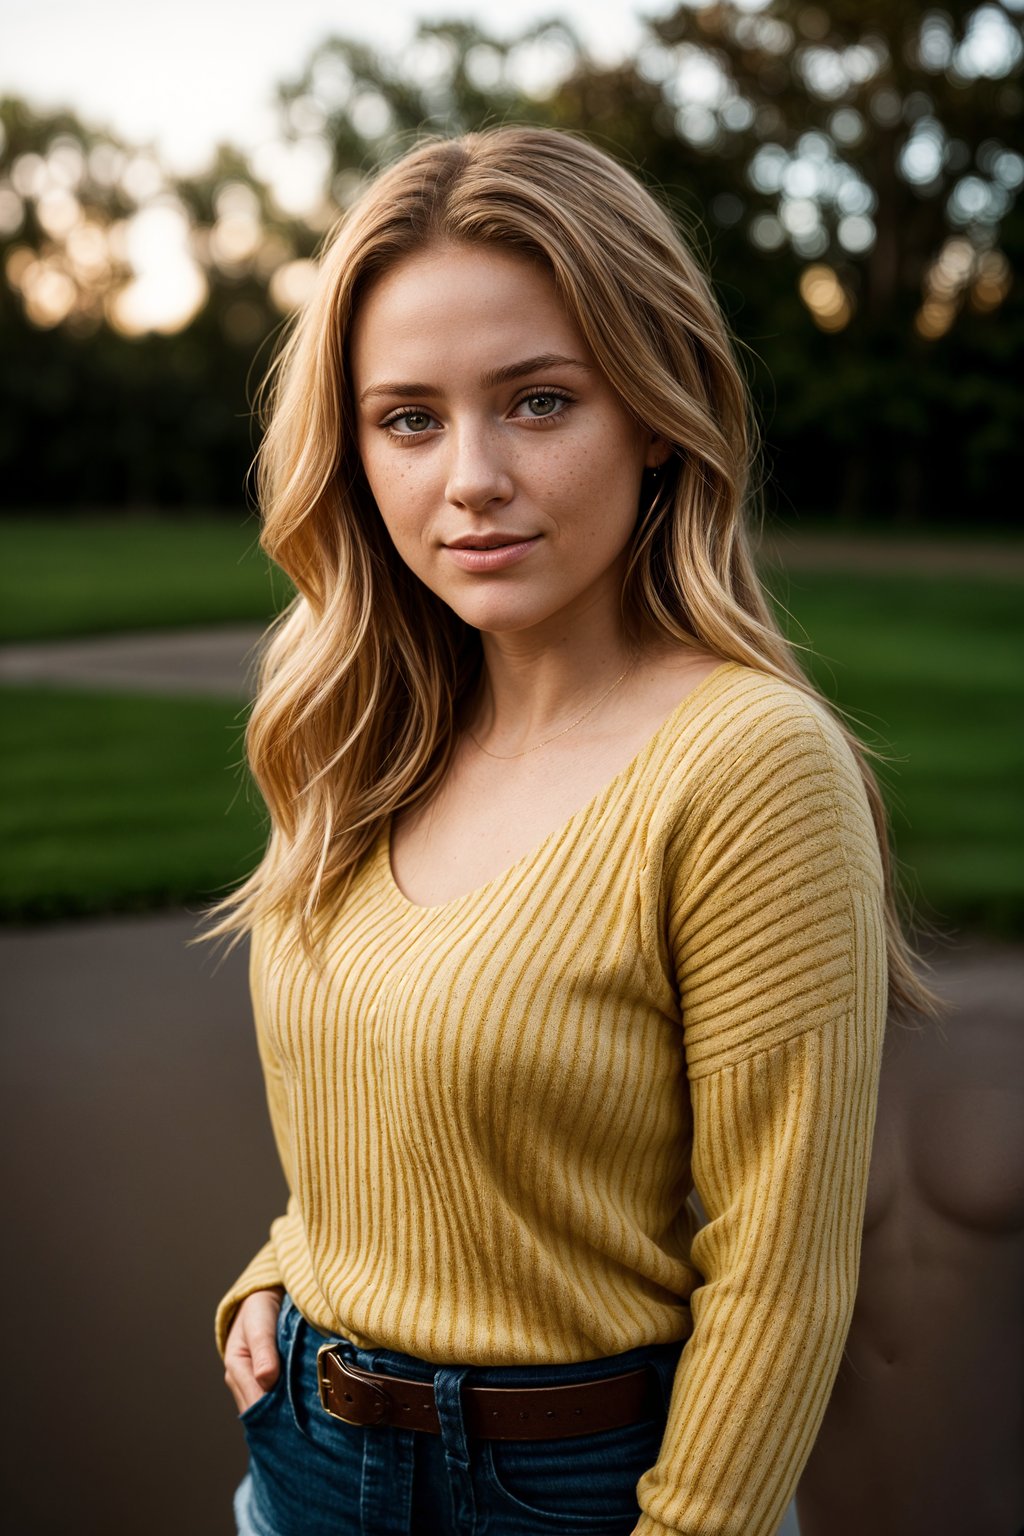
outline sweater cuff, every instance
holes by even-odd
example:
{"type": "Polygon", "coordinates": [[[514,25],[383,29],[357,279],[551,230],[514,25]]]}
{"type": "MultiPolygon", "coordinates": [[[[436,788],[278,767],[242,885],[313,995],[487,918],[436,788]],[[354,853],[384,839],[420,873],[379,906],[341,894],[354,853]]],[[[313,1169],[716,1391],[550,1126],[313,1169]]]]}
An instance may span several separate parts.
{"type": "Polygon", "coordinates": [[[643,1513],[633,1529],[631,1536],[682,1536],[677,1528],[668,1526],[646,1513],[643,1513]]]}
{"type": "Polygon", "coordinates": [[[217,1309],[215,1323],[215,1338],[218,1351],[223,1359],[228,1334],[238,1307],[247,1296],[259,1290],[270,1289],[284,1289],[284,1283],[280,1274],[274,1243],[270,1239],[248,1265],[236,1282],[221,1300],[217,1309]]]}

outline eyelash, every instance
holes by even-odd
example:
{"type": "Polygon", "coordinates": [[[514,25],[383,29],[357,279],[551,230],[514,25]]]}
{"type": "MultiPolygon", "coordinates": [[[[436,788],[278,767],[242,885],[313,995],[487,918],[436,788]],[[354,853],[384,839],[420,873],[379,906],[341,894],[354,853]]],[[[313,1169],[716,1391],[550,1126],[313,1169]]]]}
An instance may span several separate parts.
{"type": "MultiPolygon", "coordinates": [[[[395,423],[417,415],[431,417],[431,413],[423,408],[405,407],[386,418],[381,425],[393,442],[406,446],[430,435],[429,432],[398,432],[392,429],[395,423]]],[[[567,405],[575,404],[575,397],[570,392],[558,387],[545,388],[532,388],[524,392],[514,403],[513,410],[531,398],[547,398],[560,400],[567,405]]],[[[543,427],[563,416],[565,412],[561,410],[549,416],[528,418],[535,425],[543,427]]]]}

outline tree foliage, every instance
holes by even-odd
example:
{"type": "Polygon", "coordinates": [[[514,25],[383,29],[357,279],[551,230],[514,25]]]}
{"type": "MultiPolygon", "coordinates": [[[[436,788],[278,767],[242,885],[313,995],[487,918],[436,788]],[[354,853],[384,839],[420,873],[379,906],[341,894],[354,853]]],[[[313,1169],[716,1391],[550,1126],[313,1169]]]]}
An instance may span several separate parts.
{"type": "Polygon", "coordinates": [[[324,198],[303,219],[286,213],[241,151],[222,145],[205,176],[144,191],[146,157],[62,113],[44,119],[9,101],[0,107],[6,141],[0,166],[0,229],[18,198],[23,218],[0,239],[9,283],[1,287],[0,460],[23,484],[22,500],[236,501],[253,443],[244,378],[279,322],[318,239],[376,166],[394,157],[424,130],[448,134],[512,120],[544,123],[583,132],[633,166],[673,208],[682,229],[710,269],[764,423],[772,504],[783,513],[925,523],[1010,517],[1004,491],[1021,473],[1019,354],[1024,332],[1019,272],[1024,226],[1018,193],[1024,178],[1021,8],[991,3],[937,7],[908,0],[836,0],[827,6],[772,0],[755,12],[728,4],[686,5],[650,22],[636,56],[611,65],[594,60],[570,27],[557,19],[502,40],[468,21],[424,23],[406,53],[384,55],[340,36],[325,40],[279,93],[282,137],[325,154],[324,198]],[[174,334],[125,336],[113,329],[132,277],[123,233],[137,212],[159,202],[179,208],[205,292],[190,326],[174,334]],[[36,259],[55,275],[48,291],[58,310],[76,276],[72,235],[62,236],[51,161],[88,222],[120,232],[103,273],[59,321],[45,325],[26,299],[26,263],[36,259]]]}

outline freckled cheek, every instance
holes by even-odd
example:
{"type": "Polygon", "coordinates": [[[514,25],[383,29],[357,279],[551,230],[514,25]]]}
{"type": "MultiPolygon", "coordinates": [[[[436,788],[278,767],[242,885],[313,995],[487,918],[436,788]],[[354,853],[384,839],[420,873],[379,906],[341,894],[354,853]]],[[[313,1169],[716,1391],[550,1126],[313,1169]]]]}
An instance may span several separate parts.
{"type": "Polygon", "coordinates": [[[591,452],[576,453],[548,466],[548,472],[537,486],[537,503],[546,509],[564,533],[584,540],[588,545],[607,537],[607,522],[628,522],[631,526],[636,510],[636,497],[626,454],[608,456],[605,444],[595,443],[591,452]]]}
{"type": "Polygon", "coordinates": [[[368,484],[394,543],[401,549],[410,551],[427,538],[431,501],[414,467],[371,453],[363,453],[362,460],[368,484]]]}
{"type": "Polygon", "coordinates": [[[433,551],[437,535],[434,503],[428,498],[417,495],[414,487],[395,486],[390,499],[388,521],[396,544],[412,559],[433,551]]]}

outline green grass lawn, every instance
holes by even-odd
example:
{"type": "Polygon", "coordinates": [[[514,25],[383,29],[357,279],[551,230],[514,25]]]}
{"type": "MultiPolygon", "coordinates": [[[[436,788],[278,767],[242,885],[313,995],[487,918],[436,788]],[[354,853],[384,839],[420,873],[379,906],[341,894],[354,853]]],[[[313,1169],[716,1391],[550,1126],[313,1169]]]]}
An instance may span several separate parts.
{"type": "MultiPolygon", "coordinates": [[[[925,919],[1004,937],[1024,937],[1024,667],[1024,592],[1018,578],[802,571],[770,580],[791,615],[791,632],[815,647],[814,675],[826,694],[856,716],[865,736],[896,759],[880,768],[892,805],[896,845],[925,919]]],[[[62,689],[0,689],[5,738],[18,748],[0,755],[0,819],[5,855],[0,865],[0,918],[44,917],[208,899],[251,867],[262,845],[261,821],[239,768],[244,713],[233,704],[80,693],[62,689]]],[[[195,619],[259,617],[270,609],[268,577],[249,551],[254,526],[188,525],[190,559],[171,549],[161,567],[156,532],[143,560],[134,535],[119,548],[123,564],[107,595],[132,627],[143,619],[118,589],[135,584],[150,593],[149,614],[180,615],[185,595],[196,598],[195,619]],[[187,593],[189,573],[201,571],[196,593],[187,593]],[[238,607],[214,601],[230,591],[238,607]]],[[[30,562],[21,594],[22,632],[37,591],[40,609],[54,612],[55,579],[30,562]]],[[[73,610],[70,552],[62,580],[61,625],[73,610]]]]}
{"type": "Polygon", "coordinates": [[[0,919],[45,919],[75,914],[160,906],[214,896],[251,869],[263,846],[262,820],[239,772],[245,711],[229,703],[159,699],[54,689],[0,688],[5,740],[17,742],[17,751],[0,754],[0,919]]]}
{"type": "Polygon", "coordinates": [[[0,519],[0,643],[116,631],[263,620],[289,595],[287,580],[269,564],[257,544],[257,518],[245,515],[179,519],[118,516],[71,517],[43,514],[0,519]]]}
{"type": "Polygon", "coordinates": [[[886,788],[897,850],[924,918],[1006,937],[1024,937],[1024,669],[1024,585],[1014,581],[928,576],[799,572],[772,584],[794,618],[786,623],[792,637],[813,645],[812,673],[825,694],[855,717],[861,737],[894,759],[876,766],[886,788]]]}

